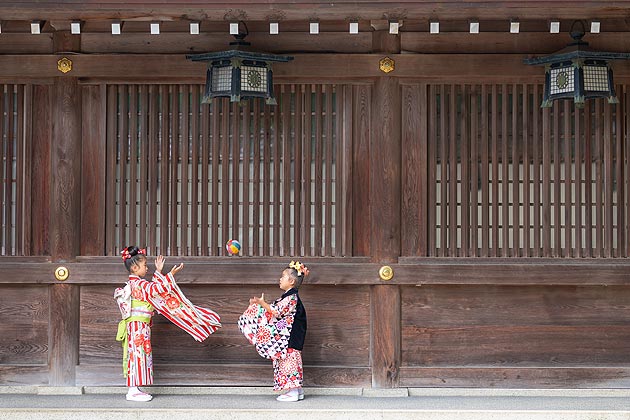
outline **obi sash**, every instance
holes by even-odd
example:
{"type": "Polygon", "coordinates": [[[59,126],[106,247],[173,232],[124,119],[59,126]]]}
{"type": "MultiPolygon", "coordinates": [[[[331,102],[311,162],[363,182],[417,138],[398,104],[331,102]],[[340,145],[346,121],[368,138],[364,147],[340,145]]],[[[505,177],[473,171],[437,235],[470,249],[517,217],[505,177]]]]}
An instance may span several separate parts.
{"type": "Polygon", "coordinates": [[[131,300],[131,307],[130,316],[120,321],[118,325],[116,340],[122,342],[123,352],[123,371],[124,377],[127,377],[128,349],[128,343],[127,324],[130,322],[137,321],[150,324],[153,313],[153,306],[148,302],[136,300],[131,300]]]}

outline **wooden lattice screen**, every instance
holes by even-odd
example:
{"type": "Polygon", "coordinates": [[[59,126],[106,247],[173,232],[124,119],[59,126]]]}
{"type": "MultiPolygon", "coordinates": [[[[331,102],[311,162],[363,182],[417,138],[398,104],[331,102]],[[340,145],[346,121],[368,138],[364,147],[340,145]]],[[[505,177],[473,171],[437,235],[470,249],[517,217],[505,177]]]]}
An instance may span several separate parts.
{"type": "Polygon", "coordinates": [[[628,222],[630,218],[630,206],[628,190],[628,142],[630,138],[630,94],[628,86],[618,86],[619,105],[610,105],[604,100],[588,101],[584,109],[576,109],[571,101],[555,101],[552,109],[540,109],[542,86],[524,84],[504,85],[430,85],[428,97],[429,252],[429,256],[494,256],[507,257],[530,256],[557,257],[628,257],[628,222]]]}
{"type": "Polygon", "coordinates": [[[188,255],[225,255],[224,243],[230,239],[238,239],[242,245],[242,254],[252,256],[340,256],[346,253],[344,221],[346,209],[343,198],[346,144],[352,136],[342,134],[344,87],[339,85],[291,85],[276,86],[277,106],[267,106],[261,101],[248,101],[239,104],[217,99],[209,105],[200,104],[202,85],[109,85],[107,93],[107,177],[106,244],[108,253],[115,254],[126,244],[137,244],[148,247],[151,254],[188,255]]]}
{"type": "Polygon", "coordinates": [[[27,89],[24,85],[0,84],[0,208],[0,219],[1,223],[0,238],[0,255],[28,255],[28,219],[24,210],[29,198],[29,193],[26,184],[28,164],[27,155],[28,142],[25,135],[26,121],[26,115],[30,115],[30,111],[25,109],[25,90],[27,89]]]}

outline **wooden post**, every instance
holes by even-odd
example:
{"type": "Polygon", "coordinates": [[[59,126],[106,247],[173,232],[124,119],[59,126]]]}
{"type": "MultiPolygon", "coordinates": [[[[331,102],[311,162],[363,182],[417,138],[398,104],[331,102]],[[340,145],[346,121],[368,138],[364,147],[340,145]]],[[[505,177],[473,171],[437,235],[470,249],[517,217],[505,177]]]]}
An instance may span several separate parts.
{"type": "MultiPolygon", "coordinates": [[[[53,263],[74,260],[80,251],[81,231],[81,91],[76,77],[72,77],[71,72],[64,75],[60,72],[53,85],[51,102],[52,108],[52,124],[50,229],[51,256],[53,263]]],[[[50,385],[75,385],[75,371],[79,356],[79,286],[68,284],[52,284],[50,292],[49,365],[50,385]]],[[[78,40],[65,31],[54,33],[54,47],[63,51],[78,50],[78,40]]]]}
{"type": "MultiPolygon", "coordinates": [[[[386,264],[396,262],[400,253],[401,169],[401,101],[400,85],[397,78],[383,74],[375,83],[372,104],[372,135],[370,149],[371,256],[373,262],[386,264]]],[[[371,286],[371,348],[372,386],[380,388],[394,388],[398,386],[401,357],[400,291],[398,286],[391,284],[371,286]]],[[[374,34],[373,45],[376,51],[384,51],[383,56],[400,51],[399,37],[378,29],[374,34]]]]}

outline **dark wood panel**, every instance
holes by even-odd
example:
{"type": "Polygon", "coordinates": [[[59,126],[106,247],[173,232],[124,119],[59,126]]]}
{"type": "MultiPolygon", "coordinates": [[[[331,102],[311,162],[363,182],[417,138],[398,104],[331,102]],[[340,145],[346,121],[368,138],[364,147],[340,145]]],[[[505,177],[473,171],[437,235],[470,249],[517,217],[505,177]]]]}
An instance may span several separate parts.
{"type": "Polygon", "coordinates": [[[578,326],[583,325],[608,327],[626,325],[630,316],[629,291],[626,286],[590,287],[564,286],[536,287],[512,286],[452,286],[402,287],[402,323],[411,335],[416,328],[438,328],[480,326],[512,326],[516,327],[561,325],[566,326],[578,326]]]}
{"type": "Polygon", "coordinates": [[[529,368],[512,368],[508,367],[486,368],[430,368],[402,367],[401,372],[401,386],[414,387],[473,387],[506,388],[625,388],[630,386],[630,368],[621,367],[529,368]]]}
{"type": "Polygon", "coordinates": [[[79,360],[79,309],[80,301],[79,286],[70,284],[56,284],[50,286],[50,298],[49,349],[50,385],[62,385],[69,386],[75,384],[75,368],[79,360]]]}
{"type": "Polygon", "coordinates": [[[31,116],[32,130],[32,154],[31,185],[31,224],[39,228],[32,228],[32,255],[48,255],[50,251],[49,229],[50,213],[50,185],[51,155],[52,122],[51,101],[51,86],[35,85],[33,89],[33,95],[31,116]]]}
{"type": "Polygon", "coordinates": [[[0,289],[0,318],[4,319],[0,327],[0,364],[18,364],[23,365],[46,364],[48,360],[48,338],[49,304],[48,287],[42,287],[27,285],[17,286],[3,285],[0,289]]]}
{"type": "Polygon", "coordinates": [[[73,259],[80,251],[81,231],[74,226],[81,218],[81,208],[80,204],[81,190],[81,93],[76,78],[60,78],[55,81],[53,89],[54,95],[52,102],[52,154],[51,179],[55,181],[51,187],[50,217],[51,223],[51,254],[54,260],[64,260],[73,259]]]}
{"type": "Polygon", "coordinates": [[[456,326],[443,328],[403,327],[402,359],[404,365],[435,366],[539,366],[546,367],[569,366],[612,366],[626,363],[627,355],[630,350],[630,326],[575,326],[553,325],[508,326],[480,325],[478,326],[456,326]]]}
{"type": "Polygon", "coordinates": [[[581,366],[613,365],[623,363],[630,348],[630,329],[626,324],[630,309],[627,304],[628,292],[624,287],[483,287],[440,287],[404,288],[402,310],[402,352],[404,365],[443,366],[581,366]]]}
{"type": "MultiPolygon", "coordinates": [[[[249,298],[264,292],[267,300],[271,301],[281,295],[281,290],[274,286],[204,287],[185,285],[182,289],[193,303],[213,309],[221,316],[223,327],[201,344],[159,315],[154,318],[152,345],[156,366],[162,363],[257,363],[262,360],[238,329],[237,319],[247,307],[249,298]]],[[[308,315],[308,328],[303,357],[306,364],[316,365],[367,366],[369,362],[369,336],[368,289],[345,286],[325,286],[313,287],[305,284],[300,294],[308,315]],[[352,313],[356,316],[352,329],[348,329],[339,318],[339,313],[352,313]]],[[[107,286],[84,286],[81,291],[81,322],[80,361],[81,365],[96,363],[114,363],[120,360],[122,353],[120,344],[114,340],[120,315],[112,297],[114,288],[107,286]]]]}
{"type": "Polygon", "coordinates": [[[4,386],[30,386],[49,385],[48,365],[26,365],[16,364],[14,365],[0,365],[0,382],[4,386]]]}
{"type": "Polygon", "coordinates": [[[82,163],[81,202],[82,206],[81,215],[81,234],[83,238],[90,238],[81,242],[81,255],[101,255],[105,248],[105,168],[106,160],[102,158],[106,155],[106,89],[105,85],[82,87],[82,163]]]}
{"type": "MultiPolygon", "coordinates": [[[[271,386],[273,382],[273,370],[270,362],[263,359],[261,363],[251,364],[163,364],[155,366],[155,385],[161,386],[170,385],[244,386],[271,386]]],[[[364,367],[313,366],[305,363],[304,368],[304,386],[309,387],[369,387],[371,380],[370,368],[364,367]]],[[[124,382],[120,365],[91,364],[77,367],[77,385],[90,386],[123,386],[124,382]]],[[[3,372],[0,366],[0,374],[3,372]]]]}
{"type": "Polygon", "coordinates": [[[373,375],[372,385],[376,387],[389,388],[397,388],[399,381],[399,370],[401,363],[401,325],[400,321],[401,302],[400,289],[392,285],[378,285],[371,287],[371,299],[370,304],[372,325],[370,342],[371,364],[373,375]]]}

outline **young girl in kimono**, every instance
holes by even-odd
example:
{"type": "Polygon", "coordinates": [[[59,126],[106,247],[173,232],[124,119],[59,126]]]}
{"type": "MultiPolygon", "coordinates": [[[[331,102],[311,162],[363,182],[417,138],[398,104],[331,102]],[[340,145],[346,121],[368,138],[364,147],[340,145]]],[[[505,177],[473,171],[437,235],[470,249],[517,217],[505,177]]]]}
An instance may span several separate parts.
{"type": "Polygon", "coordinates": [[[148,271],[146,251],[135,246],[129,246],[122,251],[122,258],[129,275],[128,281],[124,287],[115,289],[114,297],[118,303],[122,318],[118,326],[117,340],[122,341],[123,351],[123,371],[128,388],[126,400],[145,402],[152,400],[152,396],[140,390],[139,386],[153,385],[153,369],[151,339],[151,326],[154,309],[191,335],[198,341],[202,341],[221,326],[219,315],[208,309],[195,306],[188,301],[175,282],[174,275],[183,269],[183,263],[173,267],[166,276],[162,274],[165,259],[162,255],[157,256],[155,264],[156,269],[151,282],[144,279],[148,271]]]}
{"type": "Polygon", "coordinates": [[[274,374],[274,391],[285,391],[277,397],[278,401],[292,402],[304,399],[302,387],[303,379],[303,369],[301,353],[303,348],[307,325],[306,312],[298,294],[298,290],[309,271],[306,266],[298,262],[292,261],[283,272],[279,280],[279,286],[284,292],[281,297],[270,303],[265,301],[264,296],[251,298],[249,307],[239,319],[238,323],[239,327],[250,343],[255,345],[256,349],[261,356],[268,359],[272,359],[274,374]]]}

